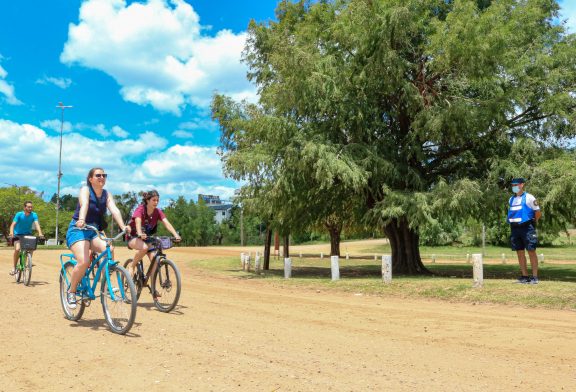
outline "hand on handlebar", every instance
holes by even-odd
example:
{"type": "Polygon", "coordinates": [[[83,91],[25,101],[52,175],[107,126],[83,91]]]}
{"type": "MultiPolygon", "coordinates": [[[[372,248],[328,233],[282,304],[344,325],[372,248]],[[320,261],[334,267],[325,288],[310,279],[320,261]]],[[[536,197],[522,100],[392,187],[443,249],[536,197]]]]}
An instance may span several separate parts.
{"type": "Polygon", "coordinates": [[[174,242],[181,242],[181,238],[180,236],[176,236],[175,238],[174,236],[174,242]]]}
{"type": "Polygon", "coordinates": [[[143,240],[146,240],[148,237],[146,233],[141,233],[143,234],[138,235],[139,238],[143,240]]]}

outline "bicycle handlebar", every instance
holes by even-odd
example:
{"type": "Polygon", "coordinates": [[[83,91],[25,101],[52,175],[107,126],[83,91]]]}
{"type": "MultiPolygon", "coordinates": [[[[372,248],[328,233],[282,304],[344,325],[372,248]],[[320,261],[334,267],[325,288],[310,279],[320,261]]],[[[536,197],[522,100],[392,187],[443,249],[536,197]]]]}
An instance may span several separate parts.
{"type": "Polygon", "coordinates": [[[124,230],[114,237],[110,238],[104,236],[102,232],[100,231],[95,227],[91,225],[86,225],[82,228],[79,229],[84,230],[91,230],[97,233],[98,237],[104,241],[108,242],[109,241],[114,242],[112,241],[116,241],[119,239],[124,235],[126,231],[124,230]]]}

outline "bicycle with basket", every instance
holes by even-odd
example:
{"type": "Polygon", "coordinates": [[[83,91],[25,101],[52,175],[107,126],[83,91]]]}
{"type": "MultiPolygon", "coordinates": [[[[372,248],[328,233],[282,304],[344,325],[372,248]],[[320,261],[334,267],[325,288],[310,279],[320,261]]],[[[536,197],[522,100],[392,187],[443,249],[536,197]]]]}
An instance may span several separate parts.
{"type": "MultiPolygon", "coordinates": [[[[154,253],[146,273],[144,273],[144,268],[142,259],[138,262],[136,272],[133,278],[137,293],[138,300],[143,288],[147,287],[152,295],[154,304],[159,311],[168,313],[173,310],[178,303],[181,291],[181,275],[179,269],[173,261],[167,258],[164,251],[172,247],[173,243],[176,239],[172,237],[154,236],[149,236],[147,242],[153,246],[148,251],[154,253]],[[157,265],[150,283],[150,274],[154,265],[157,265]],[[160,294],[159,296],[154,294],[160,294]]],[[[133,259],[125,260],[124,267],[126,268],[132,263],[133,259]]]]}
{"type": "Polygon", "coordinates": [[[32,259],[32,253],[37,247],[39,237],[28,235],[21,235],[14,238],[19,240],[20,246],[19,258],[16,265],[14,277],[17,283],[23,283],[26,287],[30,284],[33,266],[32,259]]]}

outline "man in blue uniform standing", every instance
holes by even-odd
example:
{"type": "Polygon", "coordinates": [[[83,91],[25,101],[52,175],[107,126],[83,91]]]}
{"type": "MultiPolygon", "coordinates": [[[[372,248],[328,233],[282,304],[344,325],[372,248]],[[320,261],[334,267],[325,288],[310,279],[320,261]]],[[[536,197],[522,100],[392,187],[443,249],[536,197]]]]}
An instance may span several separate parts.
{"type": "Polygon", "coordinates": [[[522,178],[515,178],[511,181],[512,189],[514,194],[510,199],[507,220],[511,227],[511,244],[512,250],[516,251],[522,275],[518,279],[518,283],[529,284],[538,284],[538,261],[536,252],[537,242],[536,222],[540,219],[541,215],[540,207],[534,196],[524,191],[525,180],[522,178]],[[524,250],[527,250],[530,260],[532,272],[532,276],[528,275],[526,255],[524,250]]]}
{"type": "Polygon", "coordinates": [[[34,225],[39,237],[43,237],[42,231],[39,224],[37,214],[31,210],[33,210],[33,205],[31,201],[26,201],[24,204],[24,210],[19,212],[14,216],[13,221],[10,227],[10,237],[13,238],[14,248],[13,262],[14,262],[13,268],[10,272],[10,276],[16,274],[16,266],[19,258],[20,246],[19,236],[31,235],[32,231],[32,226],[34,225]]]}

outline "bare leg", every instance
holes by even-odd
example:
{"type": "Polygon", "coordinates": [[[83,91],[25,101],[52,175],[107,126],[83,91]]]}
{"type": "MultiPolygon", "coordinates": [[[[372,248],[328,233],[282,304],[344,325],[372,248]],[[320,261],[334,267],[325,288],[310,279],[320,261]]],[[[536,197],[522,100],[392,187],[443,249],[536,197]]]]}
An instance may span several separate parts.
{"type": "Polygon", "coordinates": [[[528,276],[527,267],[527,262],[525,252],[524,250],[518,250],[517,253],[518,260],[520,267],[522,275],[523,276],[528,276]]]}
{"type": "Polygon", "coordinates": [[[530,250],[532,251],[528,251],[529,256],[531,265],[532,272],[532,276],[537,277],[538,277],[538,260],[536,252],[536,250],[530,250]]]}
{"type": "Polygon", "coordinates": [[[130,273],[133,277],[135,275],[138,262],[141,260],[148,251],[148,246],[142,239],[138,238],[134,238],[129,242],[129,246],[136,251],[133,260],[129,267],[130,267],[130,273]]]}
{"type": "Polygon", "coordinates": [[[74,243],[71,247],[71,249],[77,262],[77,263],[72,272],[71,277],[70,287],[68,292],[75,293],[78,285],[90,263],[90,242],[85,240],[74,243]]]}
{"type": "Polygon", "coordinates": [[[15,242],[14,243],[13,265],[13,271],[17,270],[16,269],[16,266],[18,262],[19,258],[19,253],[21,248],[20,245],[20,241],[17,241],[15,242]]]}

